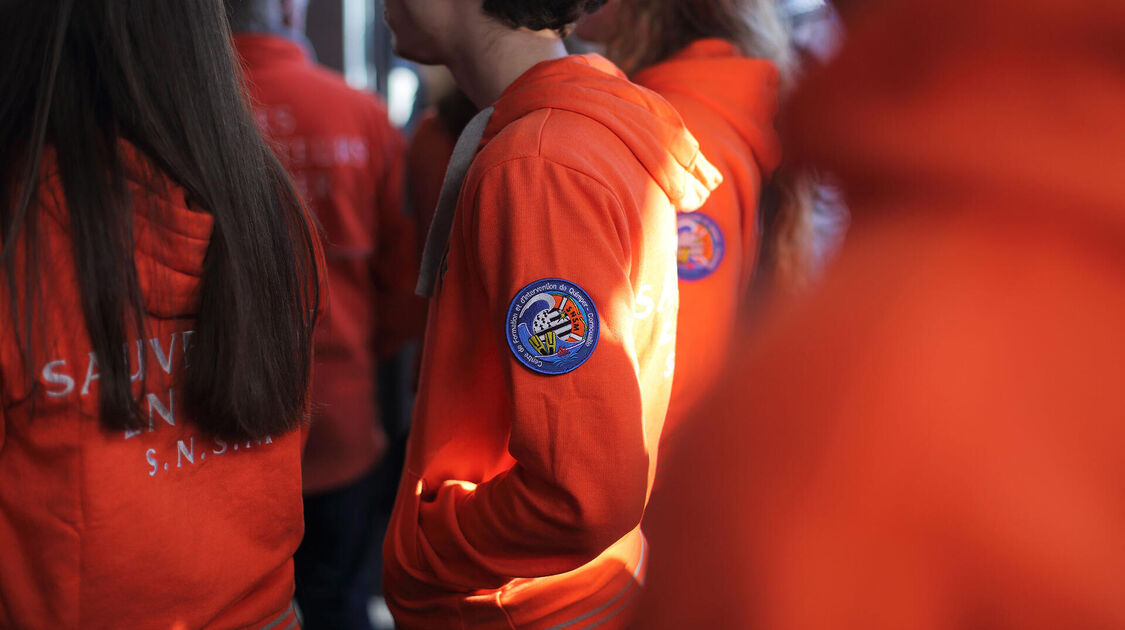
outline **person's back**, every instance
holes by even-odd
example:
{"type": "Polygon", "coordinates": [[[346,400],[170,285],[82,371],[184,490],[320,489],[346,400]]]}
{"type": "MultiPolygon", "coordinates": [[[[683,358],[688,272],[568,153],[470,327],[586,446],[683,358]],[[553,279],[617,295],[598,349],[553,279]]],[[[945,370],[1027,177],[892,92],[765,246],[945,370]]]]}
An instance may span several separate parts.
{"type": "Polygon", "coordinates": [[[577,35],[606,44],[609,56],[629,72],[633,81],[660,94],[676,108],[704,153],[723,176],[723,182],[698,211],[679,214],[677,222],[680,306],[677,336],[676,371],[671,403],[661,442],[664,453],[673,451],[688,414],[722,376],[723,359],[732,342],[747,332],[738,316],[758,272],[763,240],[774,234],[763,234],[759,205],[764,187],[781,161],[781,146],[774,127],[782,87],[793,78],[794,54],[774,0],[701,0],[690,4],[660,0],[612,0],[606,8],[580,23],[577,35]]]}
{"type": "Polygon", "coordinates": [[[756,271],[761,233],[757,211],[763,185],[780,160],[780,147],[772,127],[778,100],[778,81],[775,67],[769,61],[744,58],[729,41],[699,40],[669,60],[649,68],[634,77],[636,82],[661,94],[677,108],[708,158],[723,173],[724,182],[699,211],[677,216],[678,260],[681,300],[677,341],[677,369],[668,421],[662,442],[673,446],[683,419],[721,375],[722,359],[732,339],[739,337],[738,313],[756,271]]]}
{"type": "Polygon", "coordinates": [[[693,436],[671,468],[671,500],[651,519],[653,540],[677,551],[654,561],[648,628],[683,628],[686,620],[711,627],[824,628],[1112,628],[1125,626],[1125,423],[1125,291],[1125,188],[1118,173],[1125,162],[1125,90],[1120,33],[1125,15],[1120,3],[988,1],[963,14],[938,1],[890,3],[858,16],[842,56],[798,98],[793,119],[798,151],[839,174],[854,211],[855,227],[839,264],[813,299],[778,312],[761,341],[740,346],[720,391],[701,413],[718,420],[712,433],[693,436]],[[718,556],[708,546],[714,539],[734,540],[736,553],[718,556]]]}
{"type": "Polygon", "coordinates": [[[300,453],[318,275],[309,225],[281,169],[257,134],[240,92],[223,17],[209,2],[85,2],[17,3],[4,10],[3,23],[24,33],[4,32],[5,64],[44,58],[52,73],[6,71],[5,91],[13,105],[0,127],[8,151],[0,169],[4,249],[0,262],[0,619],[0,627],[53,628],[287,627],[295,623],[291,556],[301,538],[300,453]],[[221,120],[225,126],[222,142],[186,136],[221,120]],[[203,51],[190,61],[171,61],[180,49],[203,51]],[[195,88],[207,95],[188,109],[184,95],[195,88]]]}

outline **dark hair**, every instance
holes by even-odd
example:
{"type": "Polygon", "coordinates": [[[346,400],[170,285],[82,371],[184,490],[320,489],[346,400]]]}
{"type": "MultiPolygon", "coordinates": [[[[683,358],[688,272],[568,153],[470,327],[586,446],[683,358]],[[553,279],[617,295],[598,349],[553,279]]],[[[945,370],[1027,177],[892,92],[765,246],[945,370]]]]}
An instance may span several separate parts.
{"type": "Polygon", "coordinates": [[[45,146],[52,146],[69,217],[75,270],[86,329],[99,362],[99,417],[109,429],[139,428],[140,418],[130,381],[129,361],[121,351],[130,336],[145,334],[146,321],[135,259],[133,223],[138,203],[129,195],[122,141],[130,142],[156,172],[183,188],[193,206],[212,214],[214,228],[205,259],[189,367],[184,374],[185,405],[196,425],[217,438],[260,438],[294,428],[304,419],[319,284],[314,236],[289,179],[260,136],[249,113],[221,0],[9,0],[0,11],[0,147],[0,235],[4,240],[0,263],[6,269],[14,320],[22,320],[23,353],[30,369],[36,296],[52,279],[44,276],[37,229],[39,166],[45,146]],[[31,298],[19,301],[18,282],[31,298]],[[22,264],[16,264],[16,249],[23,251],[22,264]]]}
{"type": "Polygon", "coordinates": [[[696,41],[711,38],[723,39],[735,44],[745,56],[768,59],[778,67],[784,87],[789,88],[796,80],[798,62],[792,42],[789,20],[778,0],[693,0],[689,2],[666,0],[621,0],[616,17],[618,24],[608,46],[608,54],[625,72],[634,73],[666,60],[696,41]]]}
{"type": "MultiPolygon", "coordinates": [[[[746,56],[769,59],[780,71],[783,95],[793,87],[799,75],[799,63],[792,41],[789,22],[777,0],[695,0],[688,2],[669,0],[622,0],[615,18],[617,24],[608,47],[608,56],[627,72],[635,73],[666,60],[697,40],[715,38],[730,41],[746,56]]],[[[816,173],[780,168],[765,185],[760,212],[763,230],[762,247],[757,277],[773,289],[797,293],[810,285],[813,268],[813,241],[812,218],[818,187],[816,173]]]]}
{"type": "Polygon", "coordinates": [[[584,14],[595,12],[605,4],[606,0],[484,0],[483,8],[485,12],[498,18],[516,28],[527,28],[535,31],[549,29],[563,33],[584,14]]]}

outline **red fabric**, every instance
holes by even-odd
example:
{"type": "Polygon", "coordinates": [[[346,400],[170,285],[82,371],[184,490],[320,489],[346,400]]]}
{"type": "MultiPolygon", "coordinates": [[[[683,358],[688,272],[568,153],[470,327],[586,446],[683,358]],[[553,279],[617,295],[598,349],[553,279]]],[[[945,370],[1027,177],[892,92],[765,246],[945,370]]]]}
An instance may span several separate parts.
{"type": "Polygon", "coordinates": [[[545,62],[528,71],[501,96],[462,190],[443,276],[431,305],[420,387],[402,484],[385,545],[385,592],[399,628],[435,630],[449,628],[541,629],[579,622],[612,629],[627,623],[645,567],[643,538],[638,527],[654,472],[656,450],[669,396],[677,295],[675,275],[675,210],[697,207],[719,180],[671,106],[654,94],[628,83],[610,63],[594,55],[545,62]],[[518,363],[506,340],[508,306],[525,286],[545,278],[562,278],[586,290],[600,314],[600,338],[587,362],[566,375],[543,376],[518,363]],[[644,309],[635,298],[643,291],[659,300],[659,308],[644,309]]]}
{"type": "Polygon", "coordinates": [[[242,59],[259,123],[322,227],[330,290],[329,307],[317,330],[313,396],[314,418],[304,459],[304,491],[323,492],[354,482],[374,465],[387,445],[376,407],[376,366],[378,355],[395,351],[401,342],[419,332],[422,326],[421,301],[412,295],[418,267],[414,225],[402,210],[403,140],[387,119],[386,109],[376,96],[349,88],[341,77],[312,63],[298,44],[279,36],[239,34],[234,42],[242,59]]]}
{"type": "Polygon", "coordinates": [[[731,343],[743,334],[736,315],[756,268],[759,240],[757,212],[763,181],[780,162],[780,146],[774,126],[779,97],[779,75],[770,61],[746,58],[729,42],[711,39],[697,41],[667,61],[644,70],[634,78],[637,83],[662,95],[677,109],[708,160],[721,172],[724,181],[698,211],[714,220],[722,234],[725,252],[713,273],[697,280],[680,278],[680,306],[676,345],[676,369],[672,397],[661,443],[665,453],[674,447],[682,418],[704,397],[722,375],[723,359],[731,343]]]}
{"type": "MultiPolygon", "coordinates": [[[[190,344],[203,264],[212,233],[212,216],[188,208],[183,191],[137,168],[130,186],[136,205],[136,262],[148,314],[148,338],[131,342],[126,349],[135,370],[143,355],[145,395],[139,399],[141,412],[149,414],[150,429],[134,432],[107,432],[98,422],[98,369],[82,319],[66,209],[57,175],[49,176],[41,190],[39,220],[45,283],[36,339],[47,340],[46,352],[33,353],[34,376],[27,373],[9,306],[8,283],[0,285],[0,469],[0,628],[136,628],[140,629],[260,627],[280,618],[285,626],[294,618],[288,604],[294,590],[291,557],[303,534],[300,479],[301,433],[294,432],[257,442],[234,444],[202,436],[185,415],[176,385],[190,344]],[[32,377],[40,383],[33,397],[32,377]]],[[[52,172],[48,156],[44,175],[52,172]]]]}
{"type": "Polygon", "coordinates": [[[714,400],[694,419],[710,429],[692,432],[669,471],[666,508],[651,517],[654,554],[646,629],[694,627],[796,629],[1125,628],[1125,536],[1125,281],[1125,90],[1125,4],[1110,0],[983,0],[962,11],[931,1],[874,3],[857,9],[844,56],[811,82],[793,105],[794,149],[840,175],[856,220],[841,260],[814,297],[779,311],[759,342],[741,343],[714,400]]]}

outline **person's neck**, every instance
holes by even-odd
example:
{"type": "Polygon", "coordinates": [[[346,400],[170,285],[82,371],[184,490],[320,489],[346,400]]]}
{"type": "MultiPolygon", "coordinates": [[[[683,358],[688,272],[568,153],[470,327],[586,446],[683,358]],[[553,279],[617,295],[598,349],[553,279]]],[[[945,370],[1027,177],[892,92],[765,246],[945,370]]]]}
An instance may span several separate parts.
{"type": "Polygon", "coordinates": [[[447,64],[458,85],[479,108],[485,108],[497,101],[506,89],[533,66],[545,61],[564,57],[568,54],[560,38],[549,32],[534,32],[526,30],[505,29],[488,37],[475,39],[461,55],[457,55],[447,64]]]}

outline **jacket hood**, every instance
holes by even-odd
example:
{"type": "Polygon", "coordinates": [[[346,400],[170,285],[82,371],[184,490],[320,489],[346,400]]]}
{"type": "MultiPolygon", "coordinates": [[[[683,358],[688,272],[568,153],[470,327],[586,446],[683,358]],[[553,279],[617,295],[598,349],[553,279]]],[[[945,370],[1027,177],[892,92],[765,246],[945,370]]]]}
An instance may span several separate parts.
{"type": "Polygon", "coordinates": [[[698,143],[687,130],[678,112],[659,95],[628,82],[620,70],[600,55],[581,55],[547,61],[534,66],[511,85],[494,105],[495,109],[481,143],[486,143],[507,125],[537,110],[544,109],[559,109],[585,116],[605,126],[627,145],[679,211],[697,210],[722,181],[721,175],[701,154],[698,143]]]}
{"type": "MultiPolygon", "coordinates": [[[[181,318],[197,315],[205,259],[212,235],[213,219],[210,214],[192,206],[183,189],[162,174],[137,150],[123,141],[120,154],[126,173],[127,186],[134,208],[135,261],[139,283],[147,312],[158,318],[181,318]]],[[[54,164],[54,152],[48,149],[44,155],[45,189],[40,198],[46,209],[64,228],[69,229],[69,212],[66,208],[61,182],[54,164]]]]}
{"type": "Polygon", "coordinates": [[[213,217],[200,209],[191,207],[183,190],[169,182],[160,191],[134,183],[134,202],[137,206],[136,221],[137,270],[147,309],[152,315],[163,318],[195,316],[198,311],[205,257],[210,244],[213,226],[213,217]]]}
{"type": "Polygon", "coordinates": [[[828,67],[813,74],[795,97],[787,131],[790,150],[802,161],[818,164],[839,176],[850,196],[884,194],[907,181],[912,194],[945,195],[958,190],[977,199],[987,199],[996,212],[1024,216],[1037,208],[1052,220],[1092,222],[1125,238],[1125,87],[1125,4],[1117,0],[982,0],[969,9],[957,9],[940,0],[923,0],[856,7],[844,16],[849,22],[849,37],[839,57],[828,67]]]}
{"type": "Polygon", "coordinates": [[[761,170],[767,174],[776,168],[781,159],[780,146],[774,124],[779,108],[780,79],[778,70],[771,61],[744,57],[732,43],[716,39],[708,39],[695,42],[673,57],[636,74],[636,82],[665,96],[676,103],[680,97],[697,102],[720,117],[735,130],[752,151],[761,170]]]}

